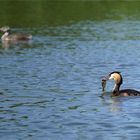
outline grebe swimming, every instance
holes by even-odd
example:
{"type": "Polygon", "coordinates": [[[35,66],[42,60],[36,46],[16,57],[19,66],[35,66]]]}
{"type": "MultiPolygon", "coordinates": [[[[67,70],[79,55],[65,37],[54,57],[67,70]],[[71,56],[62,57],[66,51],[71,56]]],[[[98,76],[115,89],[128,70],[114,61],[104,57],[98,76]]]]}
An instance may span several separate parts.
{"type": "Polygon", "coordinates": [[[115,72],[112,72],[107,76],[102,79],[102,86],[104,91],[105,85],[107,80],[114,80],[115,81],[115,85],[112,92],[112,96],[140,96],[140,92],[136,90],[132,89],[126,89],[120,90],[120,87],[123,82],[123,79],[121,73],[117,71],[113,71],[115,72]]]}
{"type": "Polygon", "coordinates": [[[21,41],[28,40],[32,39],[32,35],[18,33],[16,34],[13,33],[13,35],[10,31],[10,27],[8,26],[3,26],[5,27],[1,27],[0,30],[0,31],[4,33],[1,38],[2,41],[18,41],[23,40],[21,41]]]}

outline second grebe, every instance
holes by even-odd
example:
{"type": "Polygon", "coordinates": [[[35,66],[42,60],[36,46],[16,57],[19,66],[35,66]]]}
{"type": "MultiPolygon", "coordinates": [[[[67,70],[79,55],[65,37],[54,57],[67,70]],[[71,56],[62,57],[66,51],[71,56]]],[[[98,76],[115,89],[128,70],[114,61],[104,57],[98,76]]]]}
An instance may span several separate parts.
{"type": "Polygon", "coordinates": [[[18,33],[16,34],[12,33],[14,34],[11,34],[10,29],[10,27],[8,26],[3,26],[5,27],[1,27],[0,30],[0,31],[4,33],[1,38],[2,41],[15,41],[24,40],[28,40],[32,39],[32,35],[18,33]]]}
{"type": "Polygon", "coordinates": [[[123,79],[121,74],[119,73],[121,72],[115,71],[113,72],[112,72],[107,76],[102,79],[102,83],[103,89],[104,91],[104,85],[105,87],[104,83],[105,84],[107,80],[114,80],[115,81],[115,85],[113,91],[112,92],[112,96],[140,96],[140,92],[132,89],[126,89],[120,90],[120,87],[123,82],[123,79]]]}

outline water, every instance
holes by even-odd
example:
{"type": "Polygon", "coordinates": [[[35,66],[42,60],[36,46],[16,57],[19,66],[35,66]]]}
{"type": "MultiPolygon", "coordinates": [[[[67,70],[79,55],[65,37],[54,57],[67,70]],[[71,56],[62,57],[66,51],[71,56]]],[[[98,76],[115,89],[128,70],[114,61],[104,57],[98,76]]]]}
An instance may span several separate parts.
{"type": "MultiPolygon", "coordinates": [[[[5,47],[1,42],[0,47],[0,98],[0,136],[2,140],[20,140],[24,139],[31,140],[66,140],[94,140],[92,139],[101,140],[139,140],[140,135],[139,132],[140,128],[139,97],[112,98],[107,94],[103,97],[101,96],[102,92],[101,85],[101,78],[111,72],[115,70],[121,71],[124,78],[124,82],[122,88],[129,88],[140,89],[139,81],[140,53],[139,54],[140,42],[139,27],[140,23],[139,20],[131,20],[126,18],[122,20],[88,20],[75,21],[70,24],[65,23],[53,26],[44,25],[40,23],[38,27],[34,24],[32,28],[28,27],[22,23],[21,27],[16,27],[17,21],[13,25],[13,30],[17,32],[27,32],[33,34],[33,41],[9,44],[5,47]]],[[[111,91],[114,82],[108,82],[107,87],[107,91],[111,91]]]]}

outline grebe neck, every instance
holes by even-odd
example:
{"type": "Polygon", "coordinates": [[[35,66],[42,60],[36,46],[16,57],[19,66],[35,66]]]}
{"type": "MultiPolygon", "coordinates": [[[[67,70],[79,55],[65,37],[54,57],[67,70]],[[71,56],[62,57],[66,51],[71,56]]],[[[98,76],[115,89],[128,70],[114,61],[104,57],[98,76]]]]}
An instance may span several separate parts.
{"type": "Polygon", "coordinates": [[[10,33],[8,31],[4,33],[1,38],[2,40],[6,40],[6,38],[10,33]]]}
{"type": "Polygon", "coordinates": [[[119,94],[120,84],[118,84],[116,83],[113,89],[113,93],[112,91],[113,95],[118,95],[119,94]]]}

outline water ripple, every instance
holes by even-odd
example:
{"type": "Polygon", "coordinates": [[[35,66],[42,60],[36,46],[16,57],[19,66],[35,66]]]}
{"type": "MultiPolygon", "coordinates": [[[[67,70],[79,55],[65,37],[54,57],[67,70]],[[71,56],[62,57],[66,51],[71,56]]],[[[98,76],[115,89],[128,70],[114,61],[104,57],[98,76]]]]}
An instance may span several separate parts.
{"type": "MultiPolygon", "coordinates": [[[[3,140],[10,139],[43,139],[47,137],[49,139],[89,139],[113,139],[117,140],[130,139],[139,139],[139,98],[134,97],[130,98],[110,98],[110,92],[102,98],[100,79],[106,74],[114,70],[118,70],[122,72],[124,77],[124,83],[122,88],[131,88],[140,89],[139,82],[139,60],[140,56],[139,49],[139,21],[102,21],[98,22],[86,21],[82,21],[78,23],[66,26],[48,27],[40,27],[44,29],[40,31],[40,28],[32,29],[27,29],[34,33],[36,32],[35,37],[32,43],[12,44],[13,47],[7,48],[0,48],[0,72],[1,76],[0,89],[0,120],[1,124],[0,129],[0,135],[3,140]]],[[[108,92],[112,90],[112,83],[108,83],[107,88],[108,92]]]]}

